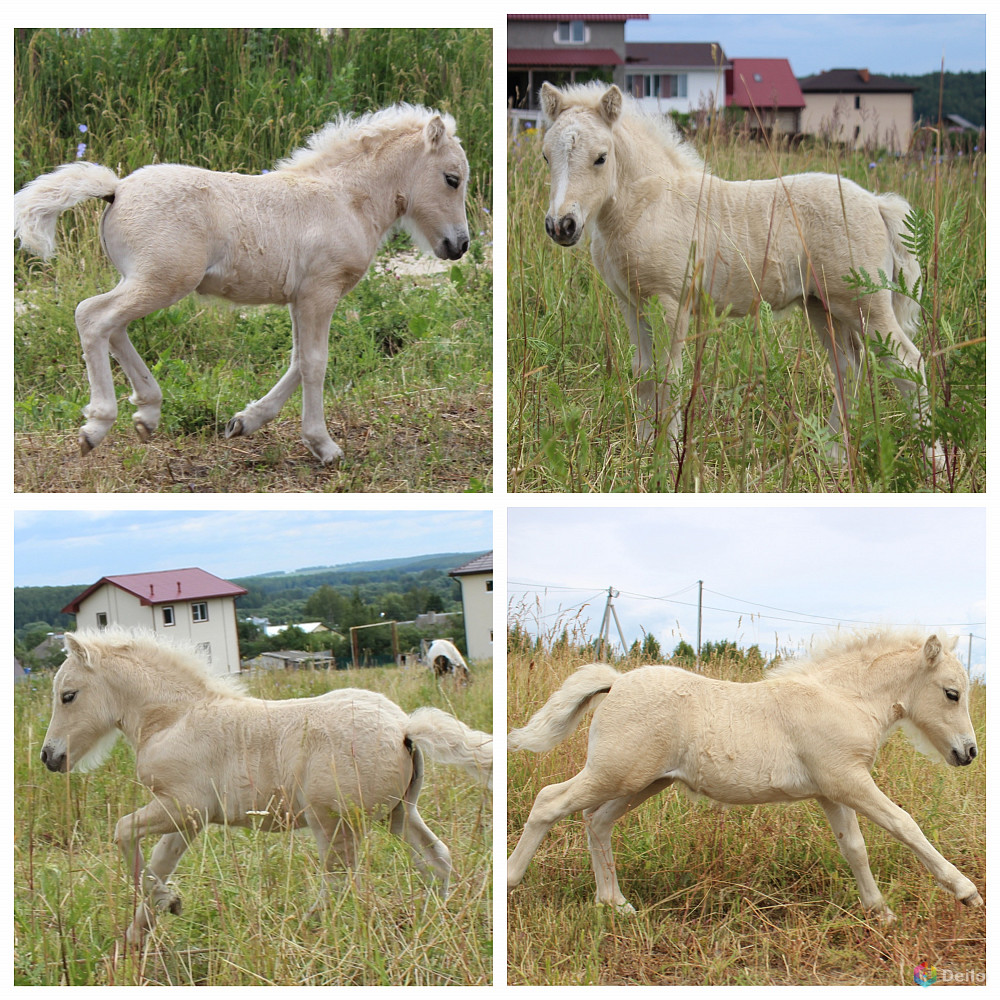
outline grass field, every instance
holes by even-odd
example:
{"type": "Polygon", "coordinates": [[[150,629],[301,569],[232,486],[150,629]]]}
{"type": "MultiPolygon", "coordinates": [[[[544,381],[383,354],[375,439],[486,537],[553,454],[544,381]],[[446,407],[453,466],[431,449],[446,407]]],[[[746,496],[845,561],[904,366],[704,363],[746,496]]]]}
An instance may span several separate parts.
{"type": "Polygon", "coordinates": [[[408,241],[396,237],[383,247],[375,269],[339,305],[333,319],[325,398],[328,427],[347,455],[338,471],[323,470],[300,441],[298,391],[274,422],[248,438],[225,441],[221,435],[230,417],[269,390],[288,366],[291,344],[290,318],[283,307],[239,308],[193,296],[130,325],[130,336],[164,391],[163,421],[149,446],[140,443],[130,425],[129,388],[117,365],[113,366],[120,409],[118,421],[98,450],[81,460],[75,443],[89,391],[73,314],[79,301],[113,287],[119,276],[101,252],[98,227],[104,203],[85,201],[59,221],[57,255],[45,264],[23,251],[15,254],[14,392],[15,490],[31,492],[479,492],[492,487],[492,33],[482,29],[381,29],[342,31],[328,37],[307,29],[142,29],[74,31],[19,29],[15,34],[14,188],[68,160],[103,162],[122,176],[153,162],[177,162],[248,174],[270,169],[328,121],[345,112],[360,113],[403,100],[452,112],[471,164],[467,212],[473,245],[462,261],[430,273],[414,264],[408,241]]]}
{"type": "MultiPolygon", "coordinates": [[[[622,891],[639,912],[628,917],[594,904],[594,884],[581,816],[575,815],[557,824],[543,842],[520,886],[508,896],[508,980],[509,984],[616,985],[912,985],[914,965],[923,962],[958,973],[987,971],[985,909],[969,910],[939,888],[910,850],[862,818],[873,874],[898,920],[887,927],[864,915],[851,871],[840,854],[823,813],[815,803],[746,807],[721,811],[668,790],[628,814],[617,824],[613,841],[622,891]]],[[[931,842],[984,892],[986,827],[985,686],[972,686],[971,710],[982,757],[971,768],[947,768],[922,759],[898,733],[884,747],[873,775],[884,792],[910,812],[931,842]]],[[[541,756],[522,751],[508,755],[508,847],[513,849],[538,790],[578,772],[586,759],[586,725],[568,742],[541,756]]],[[[511,652],[508,665],[508,728],[520,726],[584,659],[565,650],[511,652]]],[[[706,674],[732,680],[759,680],[760,671],[725,661],[706,664],[706,674]]]]}
{"type": "MultiPolygon", "coordinates": [[[[429,762],[420,804],[421,816],[449,847],[455,866],[452,895],[442,903],[411,865],[407,848],[376,822],[361,849],[362,890],[335,893],[323,915],[302,919],[321,887],[315,843],[307,829],[290,835],[214,827],[202,834],[182,860],[175,877],[184,912],[161,917],[142,955],[124,950],[123,940],[135,898],[112,836],[117,819],[149,799],[135,778],[133,753],[122,742],[100,769],[87,775],[51,775],[38,759],[50,712],[51,678],[35,675],[15,689],[14,985],[486,985],[492,981],[492,813],[489,795],[463,773],[429,762]]],[[[436,684],[428,672],[398,669],[258,675],[250,682],[251,693],[265,697],[309,696],[336,687],[362,686],[381,691],[409,711],[426,703],[448,710],[476,729],[492,731],[491,671],[472,663],[474,682],[467,690],[436,684]]],[[[153,838],[142,844],[148,857],[153,838]]]]}
{"type": "MultiPolygon", "coordinates": [[[[844,153],[814,145],[775,151],[740,137],[715,132],[697,142],[713,173],[727,179],[762,178],[807,171],[836,172],[875,192],[898,191],[921,213],[916,242],[925,273],[923,338],[917,344],[927,359],[934,430],[948,442],[948,472],[932,479],[922,465],[920,442],[877,349],[870,353],[850,431],[852,462],[842,467],[825,458],[826,420],[834,395],[823,352],[800,311],[779,320],[765,306],[755,315],[735,319],[702,300],[692,319],[680,382],[686,424],[683,452],[675,453],[663,435],[652,445],[637,445],[632,402],[631,347],[616,302],[593,265],[586,245],[568,250],[555,245],[543,231],[549,183],[538,136],[529,131],[508,148],[508,485],[515,492],[609,492],[628,491],[753,492],[982,491],[985,487],[985,156],[903,158],[875,152],[844,153]]],[[[663,316],[652,308],[654,337],[664,341],[668,335],[663,316]]]]}

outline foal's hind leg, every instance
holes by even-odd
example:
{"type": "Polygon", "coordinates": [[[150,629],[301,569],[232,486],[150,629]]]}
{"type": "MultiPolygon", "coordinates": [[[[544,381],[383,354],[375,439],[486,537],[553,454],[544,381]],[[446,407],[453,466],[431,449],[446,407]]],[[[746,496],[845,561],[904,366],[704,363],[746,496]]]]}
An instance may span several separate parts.
{"type": "Polygon", "coordinates": [[[586,826],[591,859],[597,885],[597,903],[613,905],[622,913],[634,913],[635,909],[623,896],[618,883],[611,841],[611,834],[614,823],[630,810],[672,784],[673,778],[664,778],[653,782],[642,790],[630,796],[624,796],[610,800],[595,808],[584,810],[583,816],[586,826]]]}
{"type": "Polygon", "coordinates": [[[450,853],[447,847],[426,825],[417,810],[417,803],[423,783],[424,771],[423,753],[418,747],[414,747],[411,754],[412,764],[412,777],[402,799],[393,809],[390,815],[390,831],[410,845],[414,862],[420,871],[439,880],[442,898],[447,898],[452,868],[450,853]]]}
{"type": "Polygon", "coordinates": [[[358,888],[358,834],[353,825],[343,817],[332,814],[323,819],[318,812],[308,811],[307,820],[316,840],[323,877],[319,896],[306,912],[305,919],[309,918],[324,908],[329,896],[334,875],[345,873],[352,887],[358,888]]]}
{"type": "Polygon", "coordinates": [[[567,781],[545,787],[538,793],[520,838],[508,861],[507,876],[507,886],[510,891],[519,884],[531,859],[547,833],[556,822],[574,812],[591,809],[607,800],[607,795],[593,788],[586,769],[567,781]]]}
{"type": "Polygon", "coordinates": [[[109,357],[114,353],[132,384],[132,401],[139,406],[134,418],[138,433],[145,439],[158,425],[163,394],[154,378],[139,357],[127,336],[128,323],[174,303],[197,287],[197,280],[168,283],[133,275],[122,279],[112,291],[79,302],[75,314],[90,386],[90,400],[83,412],[86,422],[79,432],[80,453],[85,456],[103,440],[117,416],[117,405],[109,357]]]}

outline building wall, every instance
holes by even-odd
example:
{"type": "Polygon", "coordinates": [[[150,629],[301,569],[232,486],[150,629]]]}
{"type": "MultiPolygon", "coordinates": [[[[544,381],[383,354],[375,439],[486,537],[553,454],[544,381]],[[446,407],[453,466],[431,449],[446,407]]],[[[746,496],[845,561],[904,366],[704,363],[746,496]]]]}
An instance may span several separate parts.
{"type": "Polygon", "coordinates": [[[526,22],[508,21],[507,26],[507,47],[516,49],[525,48],[550,48],[563,50],[579,49],[585,47],[614,49],[624,62],[625,55],[624,22],[586,22],[586,28],[588,37],[583,46],[578,43],[560,43],[555,40],[557,22],[526,22]]]}
{"type": "Polygon", "coordinates": [[[131,628],[145,628],[185,645],[191,646],[204,655],[213,673],[239,672],[240,664],[234,600],[230,598],[209,598],[202,602],[182,600],[166,607],[173,607],[174,626],[164,625],[164,605],[145,606],[133,595],[117,587],[105,584],[82,601],[76,619],[77,629],[99,628],[98,614],[107,615],[107,624],[131,628]],[[207,605],[208,618],[204,621],[193,621],[192,603],[203,603],[207,605]]]}
{"type": "Polygon", "coordinates": [[[459,578],[462,594],[467,650],[469,660],[492,660],[493,654],[492,630],[493,626],[492,573],[462,575],[459,578]]]}
{"type": "Polygon", "coordinates": [[[674,98],[644,97],[636,100],[641,106],[666,113],[672,111],[683,113],[713,108],[720,109],[725,107],[725,74],[715,69],[682,69],[641,65],[636,64],[628,67],[628,73],[687,75],[687,96],[674,98]]]}
{"type": "Polygon", "coordinates": [[[825,136],[835,141],[851,144],[855,149],[870,143],[903,152],[908,150],[913,130],[913,102],[911,93],[866,94],[848,94],[804,93],[806,105],[802,113],[802,133],[825,136]]]}

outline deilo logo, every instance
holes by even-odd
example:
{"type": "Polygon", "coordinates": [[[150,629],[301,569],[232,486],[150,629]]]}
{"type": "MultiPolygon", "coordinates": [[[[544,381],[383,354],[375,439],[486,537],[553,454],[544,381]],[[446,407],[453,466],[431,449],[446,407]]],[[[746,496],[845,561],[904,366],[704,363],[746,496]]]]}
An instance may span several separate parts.
{"type": "Polygon", "coordinates": [[[938,978],[937,970],[934,966],[924,963],[920,963],[914,967],[914,984],[924,987],[928,987],[936,983],[938,978]]]}

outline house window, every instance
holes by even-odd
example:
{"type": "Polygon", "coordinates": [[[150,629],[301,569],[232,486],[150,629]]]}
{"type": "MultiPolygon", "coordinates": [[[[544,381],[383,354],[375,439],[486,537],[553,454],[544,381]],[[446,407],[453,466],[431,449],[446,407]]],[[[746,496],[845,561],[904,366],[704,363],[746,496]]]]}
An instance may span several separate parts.
{"type": "Polygon", "coordinates": [[[106,629],[108,626],[108,614],[103,612],[98,612],[96,615],[96,624],[99,629],[106,629]]]}
{"type": "Polygon", "coordinates": [[[584,44],[586,41],[586,29],[584,21],[580,20],[565,22],[559,22],[557,26],[556,41],[560,43],[571,44],[584,44]]]}
{"type": "Polygon", "coordinates": [[[687,74],[627,74],[626,79],[626,89],[634,98],[684,98],[688,97],[687,74]]]}
{"type": "Polygon", "coordinates": [[[191,604],[192,620],[194,622],[203,622],[208,620],[208,606],[206,602],[199,602],[191,604]]]}
{"type": "Polygon", "coordinates": [[[488,580],[485,585],[487,592],[492,592],[493,588],[493,580],[488,580]]]}
{"type": "Polygon", "coordinates": [[[855,95],[854,100],[854,108],[859,110],[861,107],[861,99],[860,95],[855,95]]]}
{"type": "Polygon", "coordinates": [[[162,621],[164,627],[169,627],[175,624],[174,610],[173,606],[164,606],[162,609],[162,621]]]}

